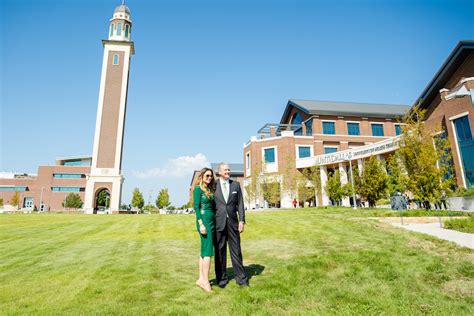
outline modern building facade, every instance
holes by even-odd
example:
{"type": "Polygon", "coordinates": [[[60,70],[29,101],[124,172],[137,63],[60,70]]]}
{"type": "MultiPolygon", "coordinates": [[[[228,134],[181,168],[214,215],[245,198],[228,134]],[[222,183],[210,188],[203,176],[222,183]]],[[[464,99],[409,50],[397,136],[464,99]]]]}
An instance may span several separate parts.
{"type": "MultiPolygon", "coordinates": [[[[320,175],[323,189],[320,195],[313,200],[314,205],[325,206],[331,204],[324,189],[329,173],[339,170],[342,185],[350,181],[349,170],[351,165],[356,166],[361,171],[364,159],[374,155],[383,160],[397,149],[401,131],[400,118],[411,109],[407,105],[370,104],[343,102],[330,102],[303,100],[289,100],[279,123],[265,125],[243,146],[244,164],[244,186],[250,185],[252,181],[258,181],[256,199],[250,199],[249,208],[257,208],[265,205],[261,184],[268,179],[280,183],[280,207],[291,207],[294,196],[284,190],[284,174],[288,169],[300,172],[312,166],[320,166],[320,175]]],[[[427,110],[426,123],[433,131],[441,127],[450,141],[452,150],[456,177],[459,187],[470,187],[474,181],[474,143],[472,138],[474,121],[474,41],[462,41],[456,47],[420,96],[420,106],[427,110]]],[[[341,204],[348,206],[353,203],[351,198],[345,198],[341,204]]]]}
{"type": "Polygon", "coordinates": [[[58,159],[55,166],[39,166],[37,175],[25,175],[10,173],[0,174],[0,198],[8,205],[15,192],[19,192],[21,196],[19,208],[29,210],[34,209],[43,210],[60,211],[64,209],[62,204],[66,195],[72,192],[78,193],[84,203],[84,209],[86,213],[93,213],[99,206],[107,209],[111,212],[118,212],[120,207],[123,178],[121,170],[123,143],[131,56],[134,54],[134,44],[131,40],[132,23],[130,9],[123,4],[116,7],[109,23],[108,39],[103,41],[104,52],[100,84],[93,150],[92,157],[77,157],[58,159]],[[105,196],[106,205],[98,205],[99,195],[105,196]]]}

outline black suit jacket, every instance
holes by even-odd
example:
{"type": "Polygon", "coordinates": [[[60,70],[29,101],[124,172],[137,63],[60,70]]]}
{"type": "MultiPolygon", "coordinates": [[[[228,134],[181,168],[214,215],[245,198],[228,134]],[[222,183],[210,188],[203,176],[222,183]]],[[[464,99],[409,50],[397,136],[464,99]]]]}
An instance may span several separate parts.
{"type": "Polygon", "coordinates": [[[216,231],[222,231],[226,228],[226,224],[230,229],[238,230],[238,225],[239,221],[245,222],[245,215],[243,199],[242,193],[240,185],[237,181],[229,180],[229,196],[226,203],[221,187],[220,178],[216,184],[215,198],[216,210],[216,231]]]}

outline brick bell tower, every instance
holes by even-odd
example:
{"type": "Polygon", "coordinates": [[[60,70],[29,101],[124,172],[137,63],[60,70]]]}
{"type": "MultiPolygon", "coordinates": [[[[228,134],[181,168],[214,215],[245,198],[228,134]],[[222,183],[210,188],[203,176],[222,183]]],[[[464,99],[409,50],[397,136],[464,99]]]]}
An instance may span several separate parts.
{"type": "Polygon", "coordinates": [[[134,53],[134,44],[131,40],[132,23],[130,17],[130,9],[123,3],[116,7],[110,22],[108,39],[102,41],[104,49],[98,104],[91,171],[87,179],[85,198],[85,212],[91,214],[98,208],[105,209],[113,213],[117,213],[120,207],[123,179],[121,172],[123,141],[127,99],[130,63],[131,57],[134,53]]]}

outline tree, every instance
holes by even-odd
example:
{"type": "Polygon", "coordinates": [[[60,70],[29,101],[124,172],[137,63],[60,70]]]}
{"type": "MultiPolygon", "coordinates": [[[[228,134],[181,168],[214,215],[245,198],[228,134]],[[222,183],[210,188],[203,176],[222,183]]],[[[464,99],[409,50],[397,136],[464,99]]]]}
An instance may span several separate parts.
{"type": "Polygon", "coordinates": [[[246,200],[247,198],[249,204],[252,199],[254,199],[255,205],[256,207],[256,201],[258,197],[259,184],[260,174],[262,171],[262,164],[258,162],[257,162],[251,167],[250,178],[250,183],[245,187],[246,195],[246,200]]]}
{"type": "Polygon", "coordinates": [[[398,151],[396,152],[388,158],[387,161],[388,184],[388,191],[391,196],[396,192],[404,193],[406,191],[408,178],[401,162],[398,151]]]}
{"type": "Polygon", "coordinates": [[[418,102],[404,118],[404,125],[402,126],[403,136],[399,144],[398,154],[407,174],[407,189],[413,194],[415,199],[423,202],[426,208],[430,208],[430,203],[434,203],[442,197],[442,192],[451,190],[455,183],[452,160],[449,142],[444,131],[440,127],[433,130],[428,128],[424,123],[424,119],[426,111],[420,109],[418,102]]]}
{"type": "Polygon", "coordinates": [[[79,194],[70,192],[72,193],[70,193],[68,194],[62,204],[63,207],[66,208],[73,208],[75,209],[82,208],[83,204],[83,202],[79,194]]]}
{"type": "Polygon", "coordinates": [[[357,190],[360,195],[364,197],[368,201],[369,207],[375,207],[376,201],[385,196],[387,191],[388,185],[388,176],[384,169],[382,163],[378,160],[376,156],[372,156],[364,161],[362,175],[361,175],[357,190]]]}
{"type": "Polygon", "coordinates": [[[4,205],[4,203],[3,198],[0,198],[0,207],[3,207],[4,205]]]}
{"type": "Polygon", "coordinates": [[[262,187],[263,191],[263,196],[264,198],[270,205],[275,206],[280,202],[280,183],[277,181],[265,180],[263,183],[262,187]]]}
{"type": "Polygon", "coordinates": [[[167,188],[165,188],[160,190],[156,200],[156,206],[160,209],[164,209],[171,205],[169,193],[167,188]]]}
{"type": "Polygon", "coordinates": [[[314,191],[314,195],[316,199],[319,193],[321,193],[321,180],[320,167],[318,166],[312,166],[308,168],[305,168],[302,173],[302,174],[305,179],[310,182],[313,187],[314,191]]]}
{"type": "Polygon", "coordinates": [[[296,169],[296,164],[295,160],[293,156],[286,156],[285,166],[282,175],[283,176],[282,181],[282,186],[283,190],[287,192],[292,200],[296,195],[298,187],[299,173],[296,169]]]}
{"type": "Polygon", "coordinates": [[[337,169],[332,175],[330,175],[327,181],[325,189],[328,196],[328,197],[338,205],[339,205],[341,200],[345,195],[345,191],[341,183],[340,177],[340,173],[337,169]]]}
{"type": "Polygon", "coordinates": [[[139,189],[137,188],[136,187],[133,191],[132,195],[132,199],[131,203],[132,207],[133,207],[137,208],[141,210],[142,209],[144,205],[144,201],[143,196],[139,189]]]}
{"type": "Polygon", "coordinates": [[[16,192],[15,192],[10,201],[10,203],[11,205],[16,207],[18,208],[20,201],[20,195],[18,191],[16,192]]]}
{"type": "Polygon", "coordinates": [[[298,187],[298,199],[301,201],[303,201],[303,207],[305,207],[306,200],[307,201],[313,199],[315,196],[315,192],[314,188],[307,185],[307,181],[300,181],[298,187]]]}
{"type": "Polygon", "coordinates": [[[109,207],[110,201],[110,196],[109,192],[105,189],[101,190],[103,191],[100,191],[97,197],[97,205],[99,206],[103,206],[107,208],[109,207]]]}

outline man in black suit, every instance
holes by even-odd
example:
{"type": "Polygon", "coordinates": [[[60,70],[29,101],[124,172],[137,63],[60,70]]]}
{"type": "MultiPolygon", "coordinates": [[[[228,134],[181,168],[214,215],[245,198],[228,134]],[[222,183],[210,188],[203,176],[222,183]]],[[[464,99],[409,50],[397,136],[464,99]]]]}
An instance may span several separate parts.
{"type": "Polygon", "coordinates": [[[230,180],[230,168],[227,162],[219,164],[219,179],[216,184],[215,198],[216,208],[216,230],[215,253],[215,270],[217,283],[219,287],[224,288],[228,282],[228,277],[226,272],[227,250],[227,243],[229,244],[229,248],[236,281],[240,286],[249,286],[248,278],[244,269],[240,241],[240,234],[244,231],[245,221],[245,213],[242,193],[240,185],[237,181],[230,180]]]}

